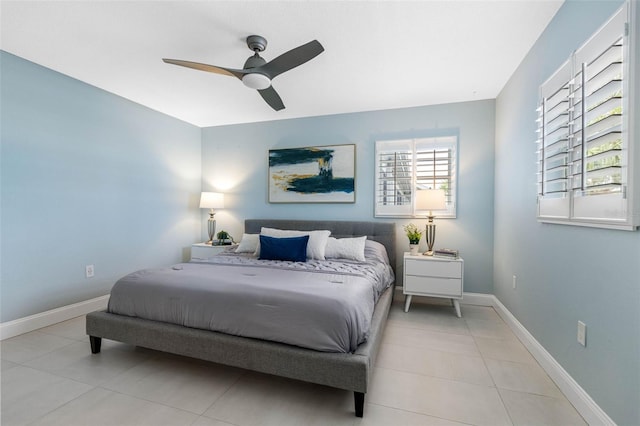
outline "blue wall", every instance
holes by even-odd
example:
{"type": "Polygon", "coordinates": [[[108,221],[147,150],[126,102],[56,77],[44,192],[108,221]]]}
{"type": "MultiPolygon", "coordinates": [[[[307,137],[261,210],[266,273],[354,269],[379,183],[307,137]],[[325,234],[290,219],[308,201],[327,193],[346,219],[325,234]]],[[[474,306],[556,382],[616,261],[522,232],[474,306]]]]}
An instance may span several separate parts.
{"type": "MultiPolygon", "coordinates": [[[[536,221],[535,124],[539,85],[549,76],[621,5],[621,1],[566,1],[496,100],[495,219],[494,290],[499,299],[606,412],[617,423],[623,425],[640,425],[640,233],[559,225],[541,224],[536,221]],[[587,324],[587,346],[583,347],[576,342],[578,319],[587,324]],[[512,289],[512,274],[519,276],[517,289],[512,289]]],[[[635,124],[637,130],[640,115],[636,109],[635,124]]],[[[639,28],[640,19],[636,17],[635,33],[639,28]]]]}
{"type": "MultiPolygon", "coordinates": [[[[473,102],[317,117],[205,128],[203,132],[202,158],[203,190],[219,190],[226,193],[226,208],[216,214],[218,229],[225,229],[239,239],[243,229],[242,221],[246,218],[264,218],[373,220],[374,196],[374,153],[376,140],[427,136],[450,130],[459,136],[458,206],[456,219],[437,219],[437,232],[436,247],[457,247],[465,259],[465,292],[492,293],[494,141],[495,102],[491,100],[473,102]],[[356,204],[269,204],[267,198],[267,157],[269,149],[356,143],[356,204]]],[[[427,219],[378,219],[397,222],[398,253],[408,250],[408,243],[401,226],[411,221],[423,227],[427,219]]]]}
{"type": "Polygon", "coordinates": [[[201,129],[1,51],[1,314],[0,321],[4,322],[107,294],[117,278],[136,269],[182,261],[191,243],[199,241],[201,224],[197,203],[201,186],[200,154],[201,129]],[[95,264],[95,278],[85,279],[86,264],[95,264]]]}

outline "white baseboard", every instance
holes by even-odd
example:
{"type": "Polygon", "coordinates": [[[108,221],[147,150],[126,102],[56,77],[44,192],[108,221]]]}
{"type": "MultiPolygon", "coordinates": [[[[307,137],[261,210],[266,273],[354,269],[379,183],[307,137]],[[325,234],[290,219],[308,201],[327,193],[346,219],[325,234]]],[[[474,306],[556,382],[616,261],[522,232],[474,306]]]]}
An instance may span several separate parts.
{"type": "Polygon", "coordinates": [[[610,425],[615,426],[615,422],[606,414],[588,394],[553,357],[495,296],[491,295],[493,299],[493,306],[496,311],[512,330],[546,372],[589,425],[610,425]]]}
{"type": "Polygon", "coordinates": [[[0,324],[0,340],[2,340],[10,338],[64,321],[98,310],[105,309],[108,303],[109,295],[105,295],[89,300],[58,308],[0,324]]]}
{"type": "Polygon", "coordinates": [[[494,305],[495,296],[491,294],[478,293],[474,293],[464,292],[462,300],[460,302],[461,304],[481,306],[489,306],[493,307],[494,305]]]}

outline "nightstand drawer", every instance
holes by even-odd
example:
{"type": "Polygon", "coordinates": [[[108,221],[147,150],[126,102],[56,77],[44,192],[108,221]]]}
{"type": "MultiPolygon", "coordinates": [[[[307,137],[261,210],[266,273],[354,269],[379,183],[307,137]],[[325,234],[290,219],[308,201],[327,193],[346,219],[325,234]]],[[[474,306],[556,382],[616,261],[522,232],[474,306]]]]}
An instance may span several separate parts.
{"type": "Polygon", "coordinates": [[[443,295],[458,297],[462,297],[462,280],[459,278],[438,278],[419,276],[405,275],[404,288],[404,293],[443,295]]]}
{"type": "Polygon", "coordinates": [[[448,261],[430,260],[426,261],[420,260],[406,259],[405,266],[405,273],[408,275],[417,275],[433,277],[439,277],[462,278],[462,266],[461,262],[455,261],[448,261]]]}
{"type": "Polygon", "coordinates": [[[191,260],[202,260],[207,259],[221,253],[232,246],[226,245],[212,245],[204,243],[200,243],[196,244],[193,244],[191,248],[191,260]]]}

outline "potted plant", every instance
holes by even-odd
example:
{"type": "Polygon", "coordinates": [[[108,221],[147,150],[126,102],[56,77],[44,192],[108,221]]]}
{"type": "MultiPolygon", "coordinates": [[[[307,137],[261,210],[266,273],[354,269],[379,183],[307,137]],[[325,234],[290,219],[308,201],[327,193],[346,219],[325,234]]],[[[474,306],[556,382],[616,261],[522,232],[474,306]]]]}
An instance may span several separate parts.
{"type": "Polygon", "coordinates": [[[218,245],[230,245],[234,243],[233,237],[227,232],[223,230],[217,233],[217,235],[218,245]]]}
{"type": "Polygon", "coordinates": [[[422,231],[418,229],[417,225],[410,223],[403,227],[406,234],[409,240],[410,246],[410,253],[415,256],[418,252],[419,244],[422,234],[422,231]]]}

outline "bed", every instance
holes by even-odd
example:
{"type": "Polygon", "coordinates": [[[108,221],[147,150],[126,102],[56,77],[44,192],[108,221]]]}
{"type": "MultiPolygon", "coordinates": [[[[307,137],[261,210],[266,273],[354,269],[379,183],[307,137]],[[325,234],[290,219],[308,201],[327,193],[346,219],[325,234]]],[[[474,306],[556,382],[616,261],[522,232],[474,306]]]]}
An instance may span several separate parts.
{"type": "MultiPolygon", "coordinates": [[[[86,316],[86,332],[90,336],[91,350],[94,355],[99,353],[102,338],[227,365],[352,391],[354,395],[355,415],[362,418],[364,411],[364,401],[396,285],[392,283],[377,296],[377,303],[373,306],[365,341],[342,352],[311,348],[252,337],[246,337],[161,321],[101,311],[91,313],[86,316]]],[[[395,264],[395,224],[378,222],[320,221],[299,221],[264,219],[250,219],[245,221],[245,233],[258,234],[263,227],[291,230],[329,230],[334,238],[345,238],[366,236],[368,241],[376,241],[384,246],[393,269],[395,264]]],[[[183,267],[196,269],[201,266],[189,263],[183,267]]]]}

